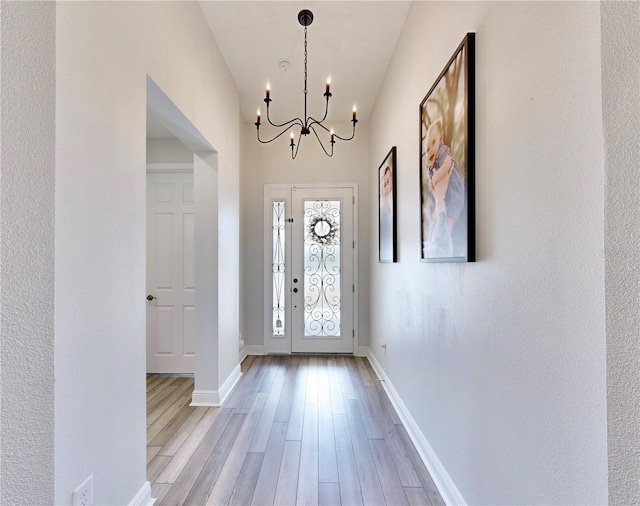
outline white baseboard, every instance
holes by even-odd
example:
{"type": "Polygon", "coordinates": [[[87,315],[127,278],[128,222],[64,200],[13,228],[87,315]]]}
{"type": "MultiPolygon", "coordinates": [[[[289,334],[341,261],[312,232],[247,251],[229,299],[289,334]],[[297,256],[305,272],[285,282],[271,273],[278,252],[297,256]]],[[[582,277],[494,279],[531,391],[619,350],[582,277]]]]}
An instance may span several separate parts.
{"type": "Polygon", "coordinates": [[[157,501],[151,497],[151,484],[147,481],[138,492],[130,502],[128,506],[151,506],[157,501]]]}
{"type": "Polygon", "coordinates": [[[249,355],[263,355],[265,354],[263,345],[245,345],[240,351],[240,363],[249,355]]]}
{"type": "Polygon", "coordinates": [[[238,364],[222,385],[218,391],[208,390],[194,390],[192,394],[192,401],[190,405],[191,406],[220,407],[229,395],[241,377],[241,371],[240,364],[238,364]]]}
{"type": "Polygon", "coordinates": [[[368,357],[372,365],[400,418],[409,435],[443,499],[447,505],[466,506],[466,502],[432,448],[413,417],[392,384],[387,375],[373,353],[368,348],[368,357]]]}
{"type": "Polygon", "coordinates": [[[221,405],[220,400],[220,395],[219,391],[205,390],[194,390],[192,394],[192,401],[190,405],[191,406],[219,407],[221,405]]]}
{"type": "Polygon", "coordinates": [[[231,393],[236,385],[242,376],[240,363],[234,369],[227,379],[223,384],[219,390],[220,404],[221,406],[231,393]]]}

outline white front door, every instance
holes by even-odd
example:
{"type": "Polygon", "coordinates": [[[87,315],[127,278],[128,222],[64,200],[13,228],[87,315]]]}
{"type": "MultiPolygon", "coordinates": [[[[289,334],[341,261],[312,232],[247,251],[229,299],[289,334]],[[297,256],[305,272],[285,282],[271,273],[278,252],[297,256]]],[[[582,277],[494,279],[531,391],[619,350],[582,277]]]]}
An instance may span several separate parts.
{"type": "Polygon", "coordinates": [[[294,187],[291,194],[293,223],[291,229],[291,271],[288,278],[291,294],[291,352],[318,353],[354,353],[354,197],[353,188],[308,188],[294,187]]]}
{"type": "Polygon", "coordinates": [[[194,183],[193,172],[180,173],[147,173],[147,373],[194,373],[194,183]]]}

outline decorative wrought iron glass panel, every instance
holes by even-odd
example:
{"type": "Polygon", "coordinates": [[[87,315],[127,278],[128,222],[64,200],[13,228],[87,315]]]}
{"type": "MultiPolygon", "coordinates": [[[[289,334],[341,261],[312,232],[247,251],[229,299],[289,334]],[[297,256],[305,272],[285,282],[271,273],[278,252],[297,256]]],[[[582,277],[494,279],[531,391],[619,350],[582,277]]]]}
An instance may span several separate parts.
{"type": "Polygon", "coordinates": [[[285,269],[285,201],[273,201],[272,206],[272,275],[273,279],[272,290],[272,332],[273,336],[285,336],[285,307],[284,303],[285,269]]]}
{"type": "Polygon", "coordinates": [[[320,337],[340,337],[340,306],[341,301],[340,278],[340,222],[341,202],[337,200],[306,200],[304,204],[304,227],[305,232],[304,255],[304,338],[320,337]]]}

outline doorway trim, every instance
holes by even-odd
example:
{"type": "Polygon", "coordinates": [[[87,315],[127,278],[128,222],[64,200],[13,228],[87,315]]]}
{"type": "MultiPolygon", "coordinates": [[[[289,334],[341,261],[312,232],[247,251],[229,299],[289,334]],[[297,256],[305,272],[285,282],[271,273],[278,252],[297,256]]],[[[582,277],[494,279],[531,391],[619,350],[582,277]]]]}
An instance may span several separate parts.
{"type": "Polygon", "coordinates": [[[155,162],[151,163],[146,163],[146,174],[157,173],[181,173],[179,172],[194,173],[193,163],[173,163],[175,162],[167,163],[160,163],[155,162]]]}
{"type": "MultiPolygon", "coordinates": [[[[305,189],[338,188],[348,188],[352,189],[355,202],[353,209],[353,235],[355,243],[353,251],[353,282],[355,289],[353,296],[353,328],[354,332],[353,355],[359,355],[359,322],[358,318],[359,296],[359,230],[358,208],[359,196],[357,183],[289,183],[271,184],[264,184],[263,201],[263,322],[263,354],[292,354],[292,339],[291,332],[285,329],[284,337],[273,337],[271,327],[272,308],[270,302],[272,298],[272,273],[271,250],[272,214],[271,205],[274,200],[285,200],[285,219],[291,218],[292,197],[292,188],[305,189]]],[[[291,307],[291,294],[290,289],[289,270],[285,268],[285,309],[291,307]]],[[[285,242],[285,258],[289,266],[291,258],[291,229],[287,227],[287,234],[285,242]]],[[[290,328],[291,316],[290,311],[286,317],[290,328]]]]}
{"type": "Polygon", "coordinates": [[[218,152],[155,82],[151,77],[147,75],[147,111],[193,152],[193,161],[195,202],[195,268],[197,283],[195,291],[194,339],[195,359],[195,389],[192,396],[192,406],[220,406],[241,376],[239,360],[229,376],[220,381],[221,339],[219,328],[219,272],[220,268],[218,226],[219,176],[218,152]],[[207,311],[198,311],[198,307],[202,308],[207,307],[207,311]]]}

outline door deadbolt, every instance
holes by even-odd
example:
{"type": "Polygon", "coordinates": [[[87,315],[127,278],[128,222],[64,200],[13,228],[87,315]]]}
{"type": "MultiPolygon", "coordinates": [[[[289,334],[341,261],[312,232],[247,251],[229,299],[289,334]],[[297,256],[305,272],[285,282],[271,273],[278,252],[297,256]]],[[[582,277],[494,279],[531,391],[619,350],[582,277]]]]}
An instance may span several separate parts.
{"type": "Polygon", "coordinates": [[[152,295],[149,295],[145,298],[149,301],[152,301],[153,300],[158,298],[152,295]]]}

